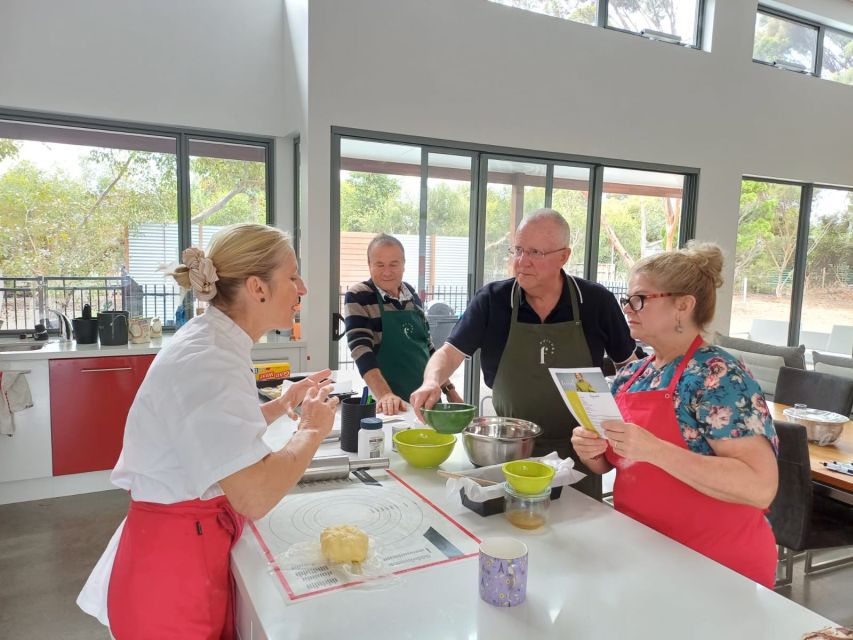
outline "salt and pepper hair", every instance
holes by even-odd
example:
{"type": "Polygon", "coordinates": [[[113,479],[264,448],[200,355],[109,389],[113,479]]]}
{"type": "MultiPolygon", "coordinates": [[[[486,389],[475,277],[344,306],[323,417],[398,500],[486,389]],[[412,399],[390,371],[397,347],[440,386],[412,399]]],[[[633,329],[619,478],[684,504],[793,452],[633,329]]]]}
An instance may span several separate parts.
{"type": "Polygon", "coordinates": [[[561,213],[554,209],[546,208],[541,208],[524,217],[517,228],[516,234],[527,226],[534,223],[547,222],[551,224],[556,228],[560,242],[562,247],[571,247],[571,236],[570,227],[568,223],[561,213]]]}
{"type": "MultiPolygon", "coordinates": [[[[274,272],[293,251],[288,234],[277,228],[260,224],[242,223],[228,226],[215,233],[208,245],[206,255],[213,263],[218,277],[216,284],[216,294],[211,300],[211,304],[224,311],[230,308],[236,301],[239,291],[249,276],[255,276],[270,284],[274,272]]],[[[187,289],[191,288],[187,266],[180,265],[171,275],[181,287],[187,289]]]]}
{"type": "Polygon", "coordinates": [[[703,331],[714,317],[716,302],[716,289],[723,284],[722,273],[724,258],[721,248],[715,243],[690,241],[683,249],[663,252],[649,256],[635,263],[631,269],[631,275],[641,274],[649,278],[663,292],[694,296],[696,302],[692,316],[694,323],[703,331]]]}
{"type": "Polygon", "coordinates": [[[372,251],[381,246],[393,246],[399,249],[402,255],[404,264],[405,262],[405,251],[401,242],[395,237],[384,233],[380,233],[371,240],[367,248],[367,252],[368,264],[370,264],[372,251]]]}

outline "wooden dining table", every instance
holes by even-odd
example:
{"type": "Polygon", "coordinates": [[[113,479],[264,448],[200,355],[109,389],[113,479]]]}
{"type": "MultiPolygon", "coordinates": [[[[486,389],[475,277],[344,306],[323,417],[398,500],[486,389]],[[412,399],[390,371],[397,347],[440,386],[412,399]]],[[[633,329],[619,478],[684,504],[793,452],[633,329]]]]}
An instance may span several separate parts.
{"type": "MultiPolygon", "coordinates": [[[[832,488],[836,497],[846,502],[853,504],[853,476],[833,471],[826,467],[821,463],[830,461],[853,463],[853,421],[848,420],[845,425],[840,437],[834,444],[822,446],[809,441],[809,449],[812,477],[815,481],[832,488]]],[[[767,401],[768,407],[774,420],[793,422],[783,412],[789,405],[767,401]]]]}

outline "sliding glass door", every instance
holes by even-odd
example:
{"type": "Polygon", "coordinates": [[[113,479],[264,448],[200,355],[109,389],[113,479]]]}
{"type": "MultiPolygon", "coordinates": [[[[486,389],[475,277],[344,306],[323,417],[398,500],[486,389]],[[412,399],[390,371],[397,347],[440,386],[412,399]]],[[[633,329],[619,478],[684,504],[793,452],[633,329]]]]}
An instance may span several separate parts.
{"type": "MultiPolygon", "coordinates": [[[[406,249],[405,281],[413,285],[424,302],[434,344],[441,346],[464,311],[474,292],[485,284],[514,276],[508,250],[520,221],[535,210],[550,206],[565,217],[571,229],[571,255],[565,269],[568,274],[602,282],[617,296],[626,290],[626,275],[633,262],[649,254],[677,247],[689,237],[693,196],[696,174],[690,170],[662,170],[656,166],[619,167],[547,154],[541,157],[435,144],[421,139],[389,135],[385,138],[339,133],[335,137],[332,203],[340,218],[332,245],[339,248],[332,310],[337,314],[332,323],[332,368],[355,369],[343,332],[343,295],[350,286],[369,277],[366,248],[371,238],[381,231],[396,236],[406,249]]],[[[483,383],[476,355],[453,379],[458,388],[465,388],[467,399],[472,402],[491,392],[483,383]]]]}

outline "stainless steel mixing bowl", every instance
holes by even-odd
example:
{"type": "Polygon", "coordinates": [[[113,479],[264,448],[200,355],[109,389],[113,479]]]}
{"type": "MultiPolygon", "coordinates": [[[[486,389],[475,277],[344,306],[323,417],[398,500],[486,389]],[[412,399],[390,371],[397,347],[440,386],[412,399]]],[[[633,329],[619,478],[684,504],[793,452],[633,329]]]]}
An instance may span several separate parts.
{"type": "Polygon", "coordinates": [[[535,438],[542,433],[541,427],[529,421],[506,417],[476,417],[462,433],[464,448],[471,462],[478,466],[488,466],[529,457],[533,450],[535,438]]]}

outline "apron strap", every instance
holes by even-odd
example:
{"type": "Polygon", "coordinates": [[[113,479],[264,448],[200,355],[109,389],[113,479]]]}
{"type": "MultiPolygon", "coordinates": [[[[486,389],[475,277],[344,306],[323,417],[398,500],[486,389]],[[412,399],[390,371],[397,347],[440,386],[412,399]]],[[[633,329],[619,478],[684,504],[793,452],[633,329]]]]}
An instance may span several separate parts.
{"type": "Polygon", "coordinates": [[[680,379],[690,360],[703,341],[701,335],[697,335],[692,342],[675,372],[667,390],[671,394],[673,394],[680,379]]]}
{"type": "MultiPolygon", "coordinates": [[[[666,390],[672,396],[680,379],[688,363],[698,348],[702,343],[702,336],[698,334],[691,344],[678,366],[669,385],[666,390]]],[[[649,355],[646,360],[623,386],[623,393],[627,393],[630,388],[652,361],[655,356],[649,355]]]]}

